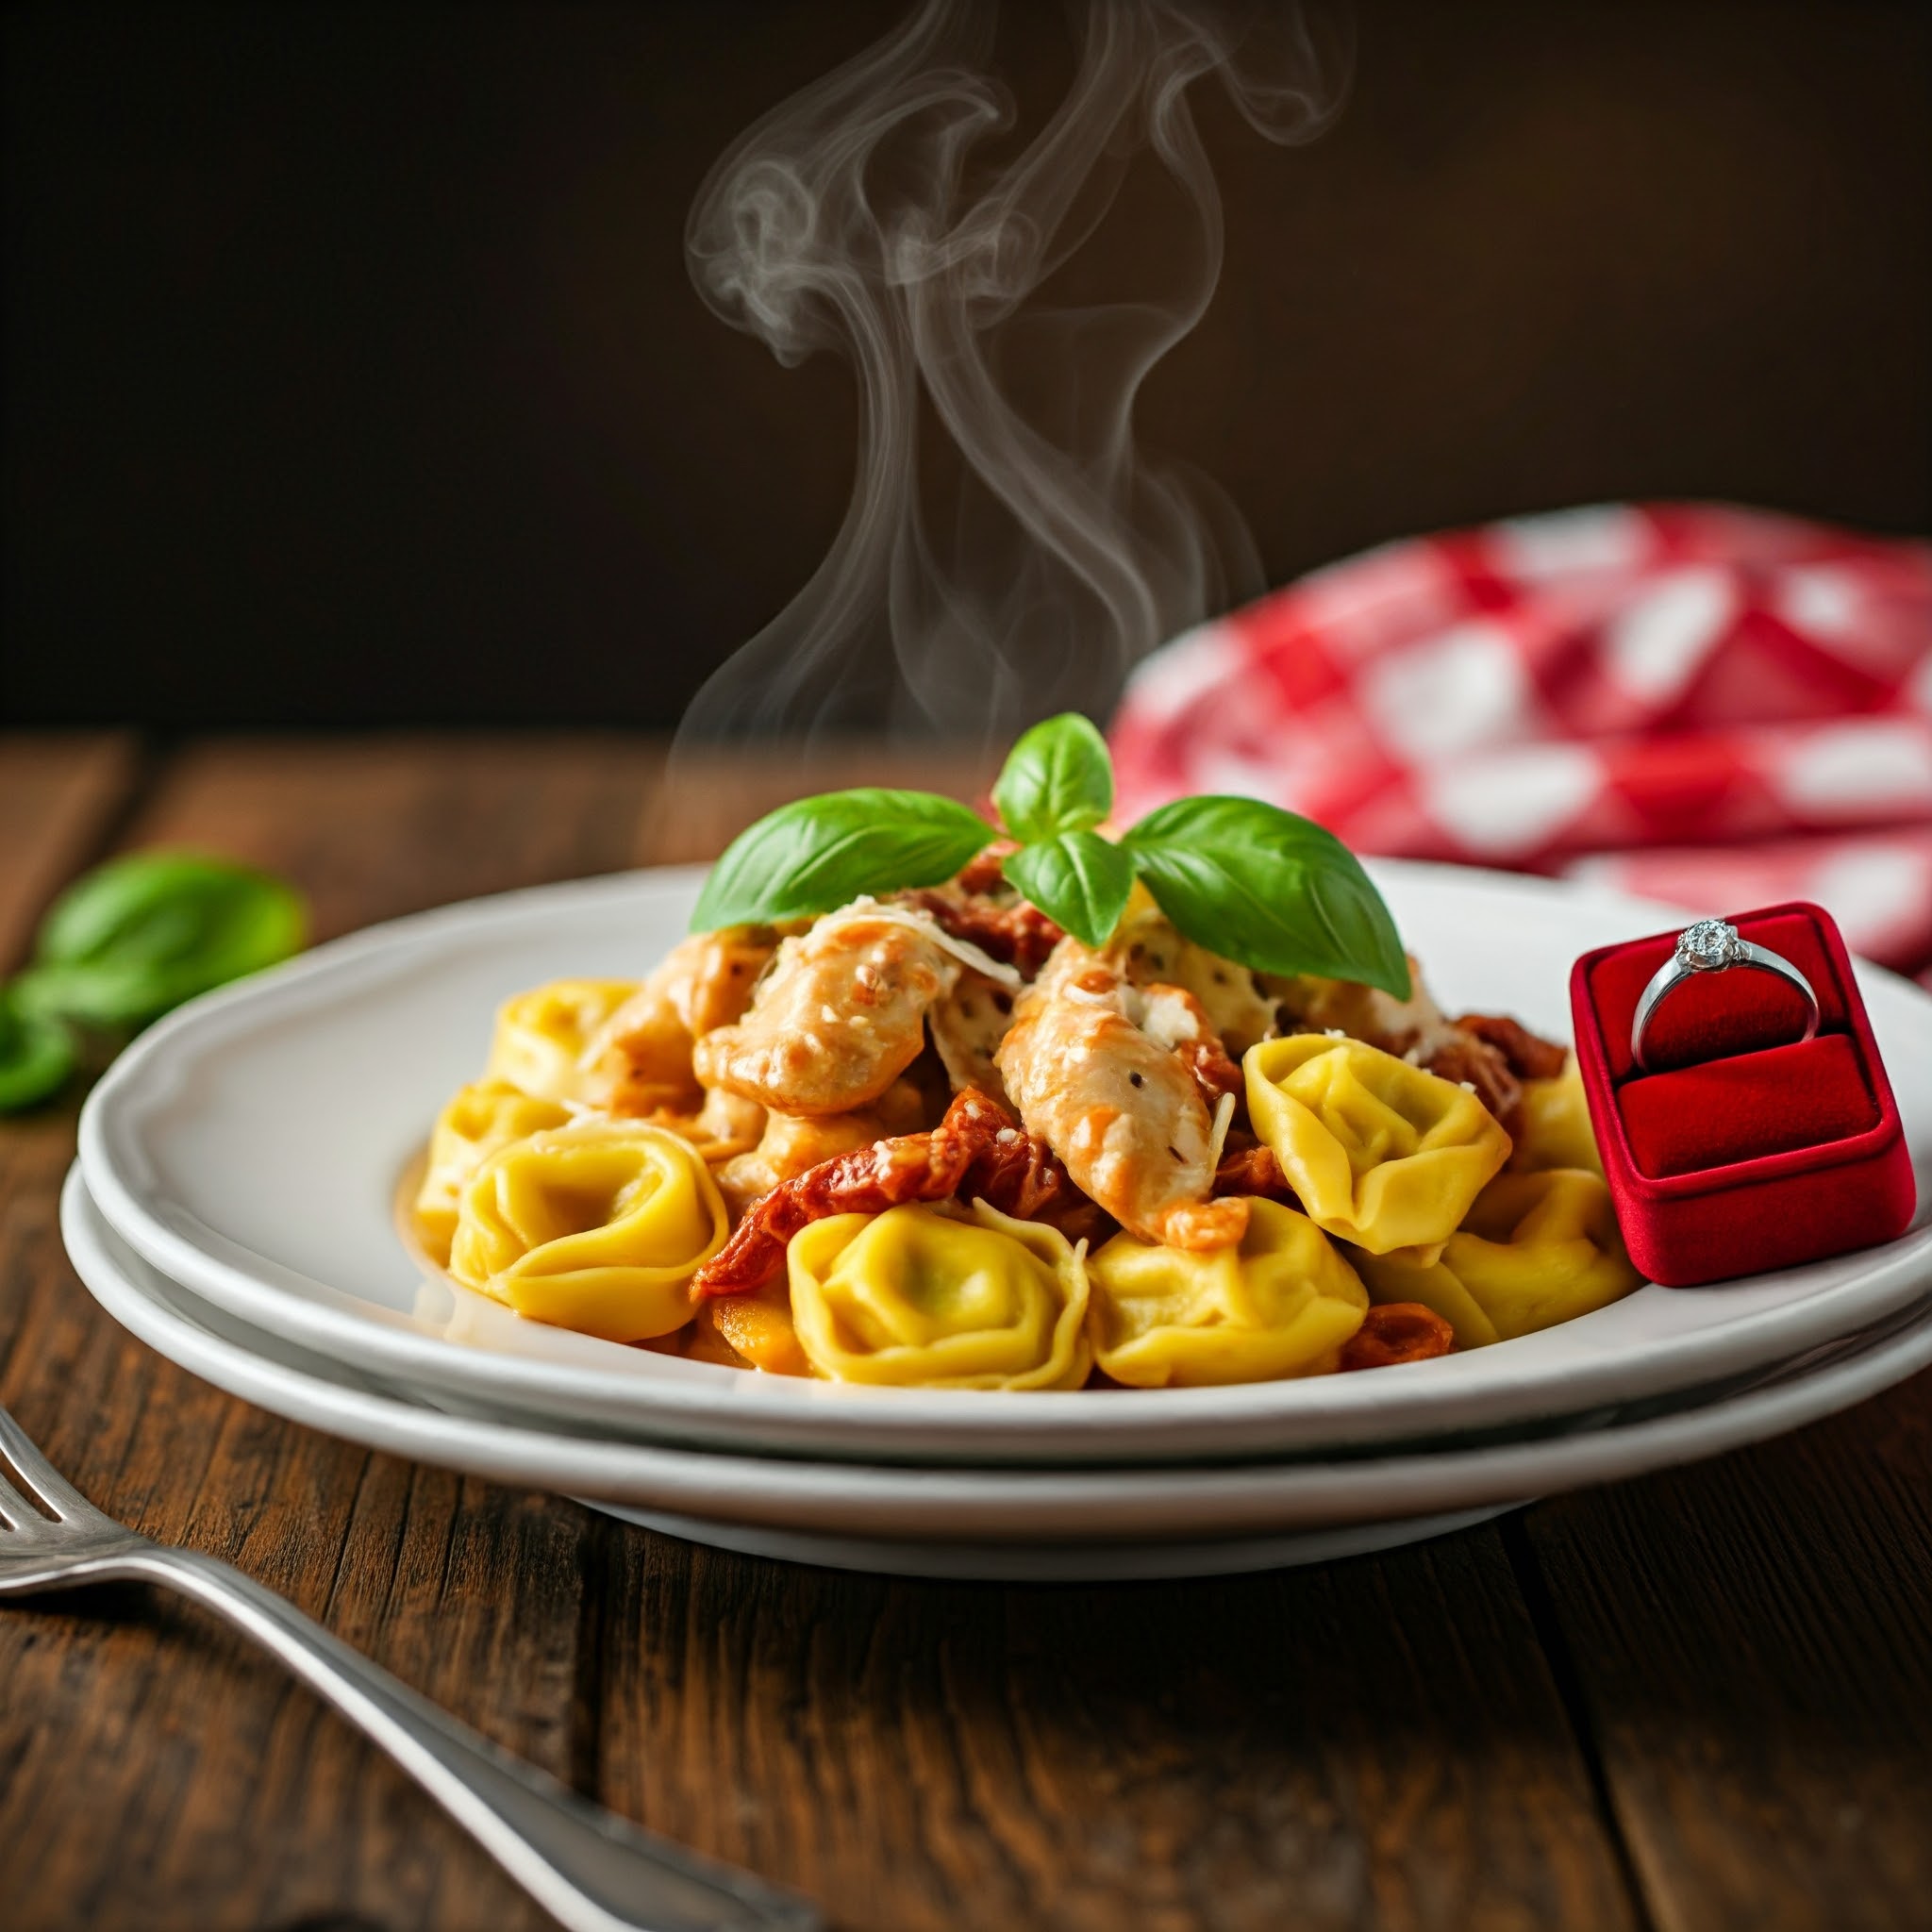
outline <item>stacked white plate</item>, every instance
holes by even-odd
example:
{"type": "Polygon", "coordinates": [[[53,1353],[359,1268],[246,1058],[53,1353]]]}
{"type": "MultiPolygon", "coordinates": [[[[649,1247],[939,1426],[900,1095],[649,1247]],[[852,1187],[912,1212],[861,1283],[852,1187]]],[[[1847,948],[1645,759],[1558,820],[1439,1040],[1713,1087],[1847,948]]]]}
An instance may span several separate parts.
{"type": "MultiPolygon", "coordinates": [[[[1319,1559],[1434,1535],[1553,1491],[1712,1455],[1848,1407],[1932,1361],[1932,1227],[1925,1210],[1899,1241],[1804,1268],[1691,1291],[1647,1286],[1611,1307],[1521,1341],[1368,1374],[1222,1389],[1025,1393],[870,1389],[761,1376],[543,1328],[417,1269],[394,1228],[396,1186],[445,1097],[478,1070],[500,1000],[551,977],[639,977],[683,933],[701,874],[685,869],[618,876],[478,901],[373,929],[181,1010],[125,1053],[89,1101],[62,1215],[70,1255],[94,1295],[127,1327],[192,1373],[275,1412],[387,1451],[582,1498],[629,1519],[728,1548],[857,1568],[934,1575],[1047,1579],[1207,1574],[1319,1559]]],[[[1673,924],[1671,911],[1600,891],[1452,869],[1385,863],[1374,868],[1407,941],[1450,1006],[1508,1011],[1565,1038],[1568,966],[1583,949],[1673,924]]],[[[1865,968],[1860,976],[1922,1175],[1932,1174],[1932,999],[1898,977],[1865,968]]]]}

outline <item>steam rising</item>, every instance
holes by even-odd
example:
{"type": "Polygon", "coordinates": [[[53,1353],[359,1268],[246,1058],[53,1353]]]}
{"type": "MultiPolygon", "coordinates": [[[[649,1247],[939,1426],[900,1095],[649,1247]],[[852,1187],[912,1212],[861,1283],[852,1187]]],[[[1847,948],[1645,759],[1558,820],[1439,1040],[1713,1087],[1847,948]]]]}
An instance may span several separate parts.
{"type": "Polygon", "coordinates": [[[709,678],[686,714],[679,743],[876,724],[1001,741],[1038,717],[1071,708],[1106,715],[1133,662],[1165,638],[1260,587],[1252,545],[1238,514],[1210,484],[1136,450],[1133,408],[1146,375],[1205,312],[1224,258],[1220,198],[1193,116],[1193,84],[1213,75],[1251,127],[1282,144],[1312,140],[1339,110],[1346,63],[1288,2],[1244,8],[1164,0],[1089,0],[1074,17],[1077,67],[1069,92],[1036,135],[1014,153],[1015,104],[990,71],[993,17],[977,0],[925,0],[901,26],[752,125],[714,165],[694,203],[686,238],[695,285],[721,318],[762,339],[788,367],[825,350],[852,362],[858,389],[858,452],[853,495],[832,549],[791,604],[709,678]],[[1136,157],[1148,154],[1181,190],[1193,212],[1191,253],[1142,264],[1168,291],[1076,308],[1034,299],[1106,218],[1136,157]],[[943,530],[929,505],[935,470],[953,498],[943,530]]]}

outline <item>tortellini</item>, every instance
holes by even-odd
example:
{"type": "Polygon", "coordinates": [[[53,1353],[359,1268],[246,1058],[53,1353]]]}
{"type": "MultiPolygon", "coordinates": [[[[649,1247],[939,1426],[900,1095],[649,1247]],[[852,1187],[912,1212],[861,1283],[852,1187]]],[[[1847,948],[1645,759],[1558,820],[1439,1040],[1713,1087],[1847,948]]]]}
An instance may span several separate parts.
{"type": "Polygon", "coordinates": [[[535,1097],[556,1101],[586,1098],[590,1076],[583,1063],[589,1045],[613,1013],[638,990],[638,982],[593,979],[566,979],[551,982],[512,997],[499,1010],[485,1077],[508,1083],[535,1097]]]}
{"type": "Polygon", "coordinates": [[[839,1381],[891,1385],[1007,1390],[1077,1389],[1086,1379],[1092,1359],[1084,1330],[1090,1291],[1083,1253],[1052,1227],[1009,1218],[979,1201],[970,1212],[903,1204],[876,1214],[851,1213],[814,1222],[793,1237],[787,1251],[791,1307],[798,1341],[817,1375],[839,1381]]]}
{"type": "Polygon", "coordinates": [[[1513,1152],[1508,1165],[1512,1172],[1531,1173],[1555,1168],[1576,1168],[1602,1174],[1603,1168],[1576,1057],[1572,1052],[1560,1075],[1524,1081],[1513,1152]]]}
{"type": "Polygon", "coordinates": [[[1260,1042],[1242,1060],[1250,1113],[1257,1132],[1275,1154],[1290,1185],[1317,1226],[1373,1254],[1434,1249],[1453,1233],[1481,1190],[1510,1155],[1510,1139],[1474,1093],[1354,1038],[1306,1033],[1260,1042]]]}
{"type": "Polygon", "coordinates": [[[1090,1327],[1099,1366],[1115,1380],[1142,1388],[1257,1381],[1321,1372],[1334,1368],[1338,1352],[1360,1326],[1370,1297],[1353,1270],[1309,1218],[1267,1199],[1255,1198],[1246,1234],[1238,1247],[1198,1253],[1150,1244],[1124,1232],[1107,1243],[1089,1264],[1092,1296],[1090,1327]]]}
{"type": "Polygon", "coordinates": [[[1584,1170],[1553,1169],[1534,1174],[1504,1174],[1490,1183],[1434,1263],[1420,1264],[1396,1257],[1362,1257],[1358,1265],[1375,1302],[1421,1302],[1450,1322],[1460,1348],[1520,1337],[1575,1318],[1614,1302],[1640,1285],[1641,1277],[1624,1250],[1605,1180],[1584,1170]]]}
{"type": "Polygon", "coordinates": [[[567,1123],[571,1116],[560,1104],[532,1097],[505,1080],[486,1080],[462,1087],[444,1108],[433,1130],[425,1175],[413,1209],[416,1229],[423,1245],[440,1266],[447,1264],[457,1224],[461,1189],[482,1163],[501,1147],[567,1123]]]}
{"type": "Polygon", "coordinates": [[[678,1135],[641,1123],[579,1123],[510,1143],[486,1160],[462,1190],[449,1268],[458,1281],[494,1296],[528,1318],[625,1343],[666,1334],[690,1321],[692,1312],[687,1287],[694,1271],[721,1248],[729,1229],[724,1200],[698,1153],[678,1135]]]}

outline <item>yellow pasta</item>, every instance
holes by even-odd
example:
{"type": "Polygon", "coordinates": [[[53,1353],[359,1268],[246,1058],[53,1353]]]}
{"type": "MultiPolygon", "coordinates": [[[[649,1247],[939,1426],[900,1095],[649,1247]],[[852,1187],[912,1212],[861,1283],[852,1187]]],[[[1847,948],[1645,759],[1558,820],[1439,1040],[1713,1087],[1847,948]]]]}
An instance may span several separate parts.
{"type": "Polygon", "coordinates": [[[1518,1125],[1509,1169],[1513,1172],[1531,1173],[1556,1168],[1576,1168],[1602,1174],[1603,1168],[1576,1058],[1572,1052],[1559,1076],[1524,1081],[1518,1125]]]}
{"type": "Polygon", "coordinates": [[[1308,1033],[1260,1042],[1242,1060],[1250,1113],[1257,1132],[1271,1148],[1309,1217],[1324,1230],[1378,1256],[1401,1249],[1431,1250],[1446,1240],[1510,1153],[1510,1139],[1473,1092],[1353,1038],[1308,1033]]]}
{"type": "Polygon", "coordinates": [[[1452,1324],[1460,1348],[1517,1338],[1574,1319],[1615,1301],[1640,1285],[1641,1278],[1626,1255],[1604,1179],[1582,1169],[1552,1169],[1533,1174],[1501,1174],[1483,1191],[1462,1228],[1449,1238],[1439,1259],[1424,1265],[1395,1257],[1362,1257],[1357,1264],[1374,1302],[1423,1302],[1452,1324]]]}
{"type": "Polygon", "coordinates": [[[815,1222],[793,1237],[787,1251],[791,1304],[798,1341],[817,1374],[839,1381],[891,1385],[1009,1390],[1078,1388],[1087,1378],[1091,1355],[1084,1331],[1089,1293],[1084,1254],[1052,1227],[1012,1219],[979,1202],[970,1213],[906,1204],[874,1215],[844,1214],[815,1222]]]}
{"type": "Polygon", "coordinates": [[[665,1129],[633,1122],[580,1122],[511,1143],[488,1158],[463,1188],[449,1265],[458,1280],[491,1295],[531,1319],[626,1343],[668,1333],[691,1319],[688,1285],[694,1271],[722,1246],[729,1228],[724,1202],[701,1158],[689,1142],[665,1129]]]}
{"type": "Polygon", "coordinates": [[[501,1147],[568,1122],[570,1113],[558,1103],[534,1098],[504,1080],[485,1080],[460,1088],[439,1117],[432,1134],[426,1170],[413,1208],[416,1229],[425,1248],[440,1265],[447,1265],[456,1226],[461,1190],[481,1164],[501,1147]]]}
{"type": "Polygon", "coordinates": [[[512,997],[499,1009],[485,1078],[506,1081],[534,1097],[558,1101],[588,1098],[589,1074],[582,1063],[588,1045],[613,1013],[638,990],[637,982],[591,979],[557,980],[512,997]]]}
{"type": "Polygon", "coordinates": [[[1310,1219],[1271,1200],[1252,1201],[1247,1232],[1238,1248],[1196,1252],[1152,1245],[1124,1232],[1108,1241],[1090,1262],[1092,1299],[1089,1324],[1099,1366],[1112,1378],[1138,1387],[1186,1386],[1274,1379],[1332,1370],[1340,1349],[1360,1325],[1370,1299],[1355,1273],[1310,1219]]]}

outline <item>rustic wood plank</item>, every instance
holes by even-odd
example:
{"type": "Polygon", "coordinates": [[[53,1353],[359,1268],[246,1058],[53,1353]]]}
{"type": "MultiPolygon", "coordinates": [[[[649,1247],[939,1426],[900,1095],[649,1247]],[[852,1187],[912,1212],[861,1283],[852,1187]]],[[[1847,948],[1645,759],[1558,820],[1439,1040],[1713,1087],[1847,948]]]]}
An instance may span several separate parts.
{"type": "Polygon", "coordinates": [[[662,751],[648,738],[577,733],[281,737],[214,741],[189,746],[169,764],[131,837],[135,844],[205,844],[286,874],[309,895],[318,939],[423,908],[491,891],[618,869],[630,861],[640,821],[654,791],[662,751]]]}
{"type": "MultiPolygon", "coordinates": [[[[85,1491],[124,1521],[237,1561],[480,1728],[567,1778],[576,1774],[594,1684],[584,1679],[581,1510],[373,1456],[225,1398],[135,1343],[95,1308],[68,1271],[54,1224],[55,1190],[72,1150],[70,1120],[0,1125],[0,1396],[85,1491]]],[[[0,1840],[9,1848],[5,1921],[13,1926],[245,1927],[347,1922],[384,1926],[532,1928],[549,1923],[404,1778],[271,1664],[199,1613],[144,1597],[77,1600],[71,1614],[27,1607],[0,1619],[0,1840]]],[[[200,843],[277,868],[310,893],[321,935],[450,896],[622,864],[631,849],[654,767],[650,748],[625,741],[253,741],[192,746],[167,767],[128,831],[128,843],[200,843]]]]}
{"type": "MultiPolygon", "coordinates": [[[[0,1733],[29,1726],[0,1748],[0,1826],[9,1846],[8,1924],[248,1927],[354,1912],[378,1924],[541,1926],[546,1924],[404,1779],[262,1656],[210,1620],[164,1598],[76,1599],[71,1611],[10,1611],[0,1626],[0,1670],[9,1687],[0,1733]]],[[[10,1339],[0,1396],[87,1493],[134,1525],[233,1560],[506,1742],[566,1774],[576,1606],[575,1512],[370,1455],[232,1401],[132,1342],[93,1308],[64,1267],[46,1189],[0,1215],[0,1317],[10,1339]]]]}
{"type": "Polygon", "coordinates": [[[1526,1538],[1541,1565],[1636,1868],[1657,1923],[1666,1932],[1832,1932],[1932,1924],[1932,1373],[1801,1433],[1706,1464],[1541,1507],[1526,1518],[1526,1538]]]}
{"type": "Polygon", "coordinates": [[[621,1543],[606,1594],[600,1779],[607,1800],[687,1840],[801,1886],[854,1932],[967,1932],[967,1928],[1157,1928],[1626,1926],[1635,1921],[1502,1543],[1486,1530],[1387,1557],[1258,1577],[1095,1590],[927,1585],[751,1561],[657,1540],[638,1565],[621,1543]]]}

